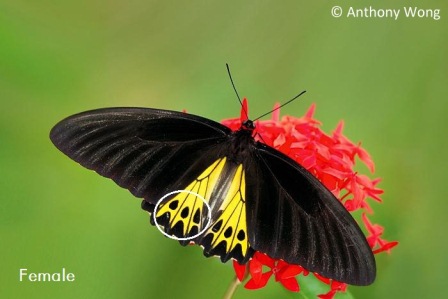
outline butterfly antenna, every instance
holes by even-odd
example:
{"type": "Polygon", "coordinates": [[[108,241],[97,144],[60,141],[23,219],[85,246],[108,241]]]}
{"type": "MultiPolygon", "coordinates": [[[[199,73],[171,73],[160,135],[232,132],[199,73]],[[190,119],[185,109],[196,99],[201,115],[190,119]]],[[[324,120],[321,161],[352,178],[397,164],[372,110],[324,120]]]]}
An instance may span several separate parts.
{"type": "Polygon", "coordinates": [[[303,94],[306,93],[306,90],[303,91],[294,97],[278,107],[277,107],[274,109],[260,116],[253,120],[254,121],[255,121],[273,112],[290,103],[299,97],[303,94]]]}
{"type": "Polygon", "coordinates": [[[234,90],[241,106],[244,111],[245,114],[247,119],[249,119],[248,114],[244,106],[238,93],[234,83],[232,77],[228,63],[226,63],[226,66],[229,77],[234,90]]]}

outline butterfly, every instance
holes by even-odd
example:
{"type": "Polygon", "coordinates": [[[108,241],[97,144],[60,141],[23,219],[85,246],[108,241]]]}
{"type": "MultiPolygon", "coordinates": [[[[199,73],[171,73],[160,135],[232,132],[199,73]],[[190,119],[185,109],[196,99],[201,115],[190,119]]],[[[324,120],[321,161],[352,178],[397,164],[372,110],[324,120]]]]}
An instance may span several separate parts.
{"type": "Polygon", "coordinates": [[[365,237],[356,222],[336,197],[314,176],[299,164],[284,154],[254,138],[255,123],[247,118],[236,132],[221,124],[206,118],[181,112],[146,108],[105,108],[76,114],[61,121],[51,130],[50,139],[59,150],[78,163],[112,180],[142,200],[142,208],[150,213],[152,224],[160,225],[167,235],[177,237],[182,245],[193,243],[201,245],[205,256],[219,256],[223,263],[232,258],[242,264],[247,263],[255,251],[263,252],[273,258],[300,265],[306,269],[332,279],[354,285],[368,285],[374,281],[376,273],[375,259],[365,237]],[[190,194],[200,195],[206,202],[197,197],[190,194]],[[186,190],[171,194],[174,190],[186,190]]]}

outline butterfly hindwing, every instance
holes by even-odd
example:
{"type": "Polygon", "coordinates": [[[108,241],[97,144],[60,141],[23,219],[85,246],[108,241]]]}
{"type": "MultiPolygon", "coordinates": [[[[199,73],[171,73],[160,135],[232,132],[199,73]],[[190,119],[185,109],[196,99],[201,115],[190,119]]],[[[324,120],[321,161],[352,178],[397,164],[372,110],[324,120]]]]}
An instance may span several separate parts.
{"type": "Polygon", "coordinates": [[[246,216],[245,193],[245,175],[242,164],[237,165],[224,157],[217,160],[202,173],[195,180],[182,190],[187,192],[181,192],[170,197],[163,201],[155,213],[158,224],[164,227],[165,233],[181,239],[181,244],[186,245],[191,241],[204,247],[204,254],[208,256],[217,255],[224,262],[233,258],[244,264],[250,258],[253,252],[248,242],[246,216]],[[205,208],[204,202],[194,194],[201,196],[209,206],[205,208]],[[211,218],[207,217],[210,213],[211,218]]]}
{"type": "Polygon", "coordinates": [[[255,250],[265,253],[274,258],[282,259],[291,264],[298,264],[310,271],[316,272],[326,277],[356,285],[368,285],[374,280],[376,271],[374,258],[371,250],[362,232],[353,218],[331,192],[326,188],[310,173],[301,166],[285,155],[263,144],[258,143],[255,156],[257,161],[248,176],[247,198],[249,242],[255,250]]]}
{"type": "MultiPolygon", "coordinates": [[[[211,193],[217,185],[224,169],[226,157],[217,160],[203,171],[201,174],[190,183],[162,201],[155,212],[154,216],[158,221],[158,223],[164,227],[166,234],[175,236],[182,239],[188,239],[187,242],[180,242],[185,245],[189,243],[191,237],[197,235],[200,231],[204,231],[211,221],[211,212],[210,205],[213,200],[211,197],[211,193]]],[[[149,212],[154,213],[153,208],[149,212]]]]}
{"type": "MultiPolygon", "coordinates": [[[[221,260],[224,262],[231,258],[237,259],[240,263],[245,263],[252,254],[248,239],[247,227],[245,190],[246,186],[245,177],[245,171],[242,164],[232,166],[234,170],[229,177],[230,178],[229,185],[225,189],[217,188],[212,197],[215,202],[211,202],[214,217],[209,229],[204,233],[200,244],[204,246],[206,255],[217,255],[221,256],[221,260]]],[[[227,163],[232,164],[232,162],[227,163]]]]}

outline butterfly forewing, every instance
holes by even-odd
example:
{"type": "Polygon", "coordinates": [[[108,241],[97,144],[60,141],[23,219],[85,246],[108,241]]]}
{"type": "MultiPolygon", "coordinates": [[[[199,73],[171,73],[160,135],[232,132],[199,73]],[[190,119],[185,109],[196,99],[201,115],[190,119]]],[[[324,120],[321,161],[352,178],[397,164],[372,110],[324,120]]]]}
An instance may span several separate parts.
{"type": "Polygon", "coordinates": [[[151,203],[179,186],[184,182],[193,180],[207,167],[213,163],[219,156],[219,144],[225,141],[230,130],[226,127],[205,119],[187,114],[162,110],[138,108],[108,108],[85,112],[72,116],[58,123],[51,131],[50,138],[59,149],[71,158],[85,167],[94,170],[104,176],[112,179],[119,185],[130,190],[135,196],[147,198],[151,203]]]}

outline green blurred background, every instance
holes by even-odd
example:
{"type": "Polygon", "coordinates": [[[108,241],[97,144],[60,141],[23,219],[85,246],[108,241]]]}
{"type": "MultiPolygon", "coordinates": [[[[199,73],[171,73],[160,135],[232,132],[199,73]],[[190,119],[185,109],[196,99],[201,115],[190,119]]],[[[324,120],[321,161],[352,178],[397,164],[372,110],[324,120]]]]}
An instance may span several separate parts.
{"type": "MultiPolygon", "coordinates": [[[[371,203],[375,210],[372,220],[386,226],[385,239],[401,241],[391,255],[377,255],[378,280],[370,287],[349,287],[354,298],[441,298],[446,290],[446,271],[448,267],[446,183],[448,60],[447,1],[411,1],[422,8],[441,8],[441,19],[373,19],[333,18],[330,13],[332,5],[363,7],[371,5],[377,8],[400,8],[410,1],[328,1],[314,5],[307,1],[18,1],[0,2],[0,187],[1,193],[0,298],[220,298],[233,276],[233,267],[214,258],[205,259],[197,246],[183,247],[161,235],[149,222],[147,214],[140,209],[140,201],[111,181],[80,167],[55,149],[48,137],[51,127],[65,116],[89,109],[110,106],[139,106],[183,110],[217,120],[238,116],[240,109],[225,70],[225,62],[230,63],[239,92],[249,98],[250,114],[255,117],[269,110],[276,101],[284,101],[305,89],[309,92],[298,101],[284,108],[281,113],[301,116],[313,102],[317,104],[317,118],[324,123],[323,129],[330,133],[340,119],[346,120],[345,134],[354,141],[361,141],[376,162],[377,170],[374,176],[384,178],[380,185],[385,191],[383,204],[371,203]],[[19,268],[28,268],[30,272],[57,272],[63,267],[77,275],[74,283],[18,283],[19,268]]],[[[235,298],[301,298],[271,281],[266,289],[258,291],[237,290],[235,298]]]]}

